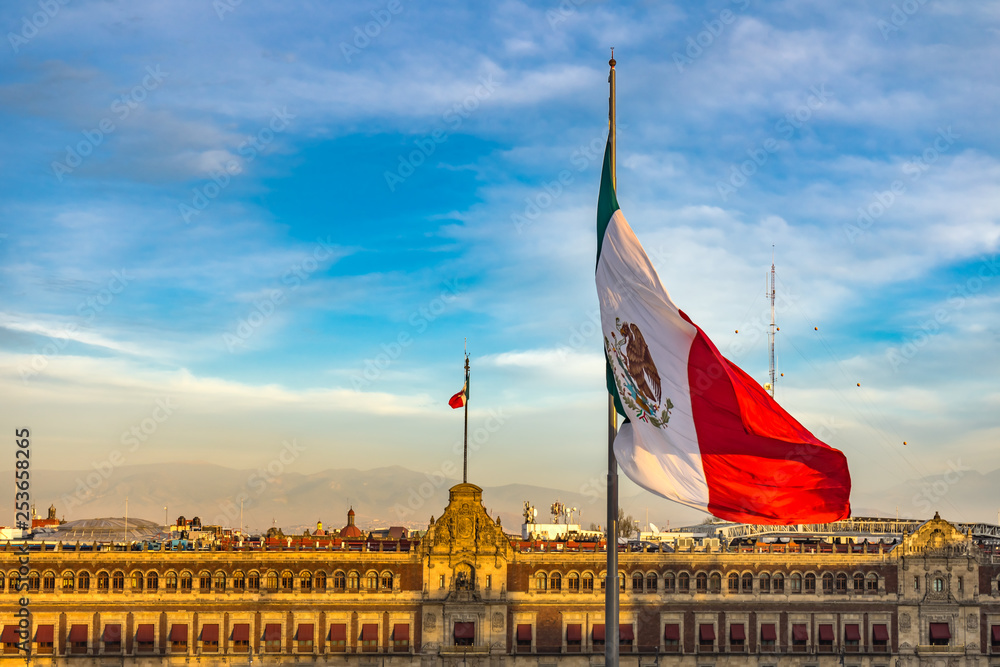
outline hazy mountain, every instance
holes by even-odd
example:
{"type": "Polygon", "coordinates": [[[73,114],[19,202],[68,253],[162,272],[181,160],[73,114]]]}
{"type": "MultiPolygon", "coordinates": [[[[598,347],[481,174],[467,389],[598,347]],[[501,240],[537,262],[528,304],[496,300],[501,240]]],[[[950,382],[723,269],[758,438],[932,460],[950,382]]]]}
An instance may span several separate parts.
{"type": "MultiPolygon", "coordinates": [[[[124,515],[127,496],[129,516],[163,522],[165,505],[170,523],[180,515],[200,517],[204,523],[239,526],[241,497],[243,501],[243,524],[252,530],[263,530],[275,524],[288,532],[299,532],[321,520],[328,529],[344,526],[348,508],[354,506],[358,526],[370,529],[398,524],[421,530],[446,507],[448,490],[457,480],[434,477],[397,466],[369,470],[331,469],[308,474],[278,470],[242,470],[200,463],[166,464],[108,467],[100,471],[51,471],[32,469],[32,495],[38,514],[45,516],[48,505],[55,504],[59,518],[73,519],[124,515]]],[[[872,493],[855,493],[851,500],[855,516],[894,516],[898,504],[900,517],[930,518],[936,510],[947,520],[996,522],[1000,499],[1000,469],[987,473],[964,471],[900,483],[872,493]]],[[[499,516],[508,532],[520,529],[523,501],[530,501],[538,510],[538,522],[550,522],[549,506],[557,500],[578,509],[574,518],[585,526],[606,523],[603,482],[578,492],[521,484],[483,485],[485,505],[492,515],[499,516]]],[[[637,491],[621,494],[620,506],[644,523],[646,506],[650,507],[650,519],[664,528],[662,507],[667,506],[672,526],[696,523],[705,515],[637,491]]],[[[0,518],[0,523],[13,523],[13,514],[0,518]]]]}

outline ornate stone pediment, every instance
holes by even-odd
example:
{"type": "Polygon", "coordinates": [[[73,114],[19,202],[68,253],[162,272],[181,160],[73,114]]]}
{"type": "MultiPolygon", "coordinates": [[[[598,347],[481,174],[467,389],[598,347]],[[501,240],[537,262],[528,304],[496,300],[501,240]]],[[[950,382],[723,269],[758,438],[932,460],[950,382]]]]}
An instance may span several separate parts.
{"type": "Polygon", "coordinates": [[[512,549],[502,529],[488,514],[482,500],[482,489],[476,485],[464,483],[451,488],[449,494],[449,503],[442,516],[431,524],[423,541],[424,554],[428,556],[445,556],[456,557],[497,556],[509,560],[512,555],[512,549]]]}
{"type": "Polygon", "coordinates": [[[944,520],[936,513],[934,518],[921,525],[914,533],[904,538],[905,551],[910,552],[939,553],[941,554],[966,552],[971,538],[958,530],[954,525],[944,520]]]}

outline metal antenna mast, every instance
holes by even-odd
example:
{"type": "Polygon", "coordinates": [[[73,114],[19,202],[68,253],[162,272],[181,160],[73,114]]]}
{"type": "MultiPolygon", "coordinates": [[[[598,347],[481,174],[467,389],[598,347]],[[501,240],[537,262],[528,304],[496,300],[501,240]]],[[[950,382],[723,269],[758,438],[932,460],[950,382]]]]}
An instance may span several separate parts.
{"type": "Polygon", "coordinates": [[[775,365],[775,333],[776,329],[775,322],[775,275],[774,252],[774,247],[772,244],[772,264],[770,274],[770,285],[769,290],[766,289],[765,296],[769,298],[770,302],[770,324],[768,336],[769,348],[769,376],[768,391],[773,399],[775,391],[776,370],[775,365]]]}

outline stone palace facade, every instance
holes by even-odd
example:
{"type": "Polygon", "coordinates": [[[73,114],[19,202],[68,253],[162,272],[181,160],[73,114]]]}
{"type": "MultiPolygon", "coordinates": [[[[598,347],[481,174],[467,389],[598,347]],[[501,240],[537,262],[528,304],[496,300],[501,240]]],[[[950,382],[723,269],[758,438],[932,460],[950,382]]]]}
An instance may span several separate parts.
{"type": "MultiPolygon", "coordinates": [[[[3,644],[0,665],[25,660],[18,635],[20,618],[26,618],[33,665],[175,665],[309,664],[393,666],[592,667],[604,664],[603,550],[585,542],[513,542],[485,510],[480,487],[462,483],[452,488],[448,506],[419,541],[338,539],[286,548],[219,548],[195,551],[162,548],[131,550],[48,544],[27,554],[27,591],[18,591],[23,554],[16,542],[0,547],[0,622],[3,644]]],[[[674,553],[627,551],[620,554],[620,635],[622,665],[810,667],[1000,667],[1000,555],[936,516],[891,548],[880,544],[803,546],[790,543],[674,553]]]]}

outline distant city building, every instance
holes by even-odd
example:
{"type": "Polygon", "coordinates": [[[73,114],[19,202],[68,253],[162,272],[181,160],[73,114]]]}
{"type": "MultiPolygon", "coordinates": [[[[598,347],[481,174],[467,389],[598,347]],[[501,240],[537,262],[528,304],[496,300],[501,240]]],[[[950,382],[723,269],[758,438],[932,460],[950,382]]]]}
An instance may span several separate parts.
{"type": "MultiPolygon", "coordinates": [[[[354,523],[353,509],[339,535],[313,534],[252,539],[224,532],[197,545],[159,531],[156,538],[101,543],[97,538],[126,528],[118,523],[70,526],[69,536],[91,534],[92,540],[54,540],[44,531],[28,542],[30,567],[25,579],[19,576],[21,543],[0,546],[0,626],[5,657],[23,659],[17,645],[19,598],[29,597],[32,660],[49,665],[151,664],[161,658],[180,664],[294,664],[302,661],[341,664],[482,667],[556,665],[583,667],[604,664],[604,542],[527,540],[508,537],[484,508],[480,487],[461,483],[450,490],[449,506],[418,541],[394,535],[372,540],[354,523]]],[[[750,664],[765,667],[985,667],[1000,664],[1000,556],[992,527],[968,527],[936,517],[927,521],[857,520],[831,526],[767,528],[727,524],[678,538],[666,552],[650,541],[620,547],[620,636],[623,664],[701,667],[750,664]]],[[[128,531],[146,529],[145,523],[129,519],[128,531]]]]}

